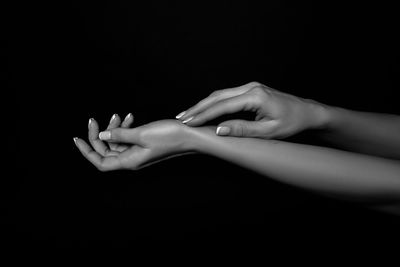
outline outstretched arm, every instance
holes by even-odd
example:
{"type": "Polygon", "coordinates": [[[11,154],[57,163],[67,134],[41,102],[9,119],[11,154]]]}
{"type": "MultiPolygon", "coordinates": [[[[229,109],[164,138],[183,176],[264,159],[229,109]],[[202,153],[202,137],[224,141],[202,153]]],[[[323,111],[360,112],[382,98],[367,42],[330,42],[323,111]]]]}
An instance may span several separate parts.
{"type": "Polygon", "coordinates": [[[320,193],[365,203],[382,205],[400,203],[400,161],[327,148],[281,141],[242,137],[222,137],[215,134],[215,127],[189,127],[176,120],[162,120],[134,128],[114,128],[100,134],[101,139],[114,143],[127,145],[119,151],[107,149],[106,144],[99,139],[97,121],[93,120],[89,126],[89,138],[92,148],[81,138],[75,139],[76,143],[82,154],[100,170],[105,171],[120,169],[129,169],[136,170],[170,157],[190,153],[202,153],[214,156],[229,161],[278,181],[307,189],[320,193]]]}
{"type": "Polygon", "coordinates": [[[189,126],[199,126],[222,115],[245,110],[246,111],[254,112],[256,116],[254,121],[236,120],[224,121],[219,125],[217,134],[226,136],[249,137],[256,137],[268,139],[281,139],[291,136],[308,129],[318,129],[314,133],[328,143],[342,149],[396,159],[400,159],[400,116],[396,115],[355,111],[323,104],[310,99],[306,99],[285,93],[253,81],[242,86],[217,91],[176,117],[189,126]]]}
{"type": "Polygon", "coordinates": [[[400,159],[400,116],[391,114],[365,112],[350,110],[338,107],[326,106],[326,112],[327,116],[322,131],[318,131],[318,137],[327,142],[336,146],[347,150],[396,159],[400,159]]]}
{"type": "Polygon", "coordinates": [[[315,191],[321,193],[362,202],[371,203],[396,202],[400,201],[400,162],[395,160],[381,158],[373,156],[358,154],[334,149],[274,140],[266,140],[255,138],[222,137],[215,135],[215,127],[187,128],[192,138],[189,149],[221,158],[264,175],[275,180],[315,191]]]}

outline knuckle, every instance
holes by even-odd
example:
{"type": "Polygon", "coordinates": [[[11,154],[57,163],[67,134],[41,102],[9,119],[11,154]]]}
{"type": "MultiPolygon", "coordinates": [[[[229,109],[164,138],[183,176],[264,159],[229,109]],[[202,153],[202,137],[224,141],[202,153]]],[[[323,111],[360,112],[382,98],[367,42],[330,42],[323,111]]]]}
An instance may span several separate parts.
{"type": "Polygon", "coordinates": [[[244,125],[239,125],[238,130],[238,135],[241,136],[245,136],[247,132],[247,131],[244,125]]]}
{"type": "Polygon", "coordinates": [[[254,94],[249,94],[248,97],[248,103],[251,104],[261,104],[263,101],[263,99],[261,95],[257,94],[252,93],[254,94]]]}
{"type": "Polygon", "coordinates": [[[217,97],[221,95],[223,91],[224,90],[217,90],[213,92],[208,96],[213,97],[217,97]]]}
{"type": "Polygon", "coordinates": [[[265,93],[265,91],[262,86],[257,86],[253,87],[250,91],[251,93],[259,95],[264,95],[265,93]]]}
{"type": "Polygon", "coordinates": [[[262,84],[256,81],[253,81],[249,83],[248,82],[247,86],[252,87],[261,86],[262,84]]]}
{"type": "Polygon", "coordinates": [[[233,134],[236,136],[244,136],[245,132],[245,127],[241,122],[240,124],[239,122],[234,125],[232,125],[233,130],[233,134]]]}
{"type": "Polygon", "coordinates": [[[269,96],[269,94],[263,87],[259,86],[253,88],[249,91],[251,98],[251,100],[254,102],[252,103],[260,104],[264,102],[269,96]]]}
{"type": "Polygon", "coordinates": [[[111,139],[114,139],[119,137],[119,129],[115,128],[116,129],[111,129],[110,131],[111,135],[111,139]]]}

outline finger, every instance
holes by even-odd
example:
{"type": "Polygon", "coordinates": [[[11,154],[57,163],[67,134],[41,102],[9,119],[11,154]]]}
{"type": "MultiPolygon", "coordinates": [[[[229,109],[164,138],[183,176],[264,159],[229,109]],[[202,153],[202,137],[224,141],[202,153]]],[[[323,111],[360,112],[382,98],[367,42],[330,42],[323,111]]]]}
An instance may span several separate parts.
{"type": "Polygon", "coordinates": [[[278,124],[276,120],[260,121],[231,120],[222,123],[218,126],[216,130],[216,134],[222,136],[248,137],[269,137],[273,132],[276,128],[277,124],[278,124]]]}
{"type": "Polygon", "coordinates": [[[138,128],[116,128],[107,130],[99,133],[99,139],[110,142],[125,143],[143,145],[141,140],[140,137],[141,129],[140,127],[138,128]]]}
{"type": "Polygon", "coordinates": [[[109,171],[119,169],[122,167],[120,161],[117,156],[112,156],[104,157],[97,152],[92,149],[85,141],[79,138],[74,138],[75,143],[78,148],[84,157],[89,161],[98,169],[102,171],[109,171]]]}
{"type": "Polygon", "coordinates": [[[89,121],[88,127],[89,129],[88,134],[88,138],[90,143],[93,147],[96,152],[103,156],[106,156],[110,151],[104,142],[102,141],[98,138],[99,132],[99,127],[97,122],[92,117],[89,121]]]}
{"type": "Polygon", "coordinates": [[[110,120],[109,125],[108,124],[107,129],[110,129],[119,127],[119,126],[121,122],[121,120],[118,114],[113,114],[113,115],[110,120]]]}
{"type": "MultiPolygon", "coordinates": [[[[134,119],[132,113],[129,113],[124,119],[121,124],[121,120],[117,113],[111,119],[109,127],[106,129],[112,129],[121,126],[121,128],[129,128],[132,123],[133,123],[134,119]]],[[[114,150],[115,151],[122,152],[129,148],[128,146],[119,144],[118,143],[108,142],[110,149],[114,150]]]]}
{"type": "MultiPolygon", "coordinates": [[[[132,113],[129,113],[122,122],[121,124],[121,128],[129,128],[132,124],[134,120],[132,113]]],[[[116,144],[114,142],[114,144],[110,142],[110,147],[112,147],[112,149],[119,152],[123,152],[127,150],[130,147],[126,145],[116,144]]]]}
{"type": "Polygon", "coordinates": [[[229,88],[213,92],[211,95],[197,103],[196,105],[190,108],[184,112],[181,113],[175,118],[185,121],[208,108],[216,102],[222,100],[240,95],[248,91],[259,83],[253,82],[237,87],[233,88],[229,88]]]}
{"type": "MultiPolygon", "coordinates": [[[[121,123],[121,119],[118,114],[113,114],[113,115],[110,120],[109,124],[107,128],[107,130],[119,127],[121,123]]],[[[118,148],[118,144],[114,143],[108,143],[109,146],[111,150],[121,152],[121,149],[118,148]]]]}
{"type": "Polygon", "coordinates": [[[123,128],[129,128],[134,121],[134,115],[133,117],[132,113],[129,113],[125,118],[122,123],[121,126],[123,128]]]}
{"type": "Polygon", "coordinates": [[[198,126],[208,121],[216,118],[220,116],[225,114],[229,114],[241,111],[251,110],[255,108],[256,102],[254,96],[247,94],[243,94],[238,96],[226,99],[218,102],[214,104],[202,112],[198,114],[188,122],[183,122],[190,126],[198,126]]]}

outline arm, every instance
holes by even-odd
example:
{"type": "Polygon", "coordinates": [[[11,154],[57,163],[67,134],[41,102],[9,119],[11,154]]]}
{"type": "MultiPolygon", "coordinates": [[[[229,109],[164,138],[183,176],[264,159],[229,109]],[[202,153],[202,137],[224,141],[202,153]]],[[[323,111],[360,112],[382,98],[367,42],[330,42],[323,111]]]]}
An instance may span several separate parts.
{"type": "Polygon", "coordinates": [[[253,138],[222,137],[215,135],[215,127],[198,127],[196,128],[188,128],[190,139],[187,149],[218,157],[259,173],[275,180],[321,193],[369,203],[379,203],[387,201],[399,202],[400,198],[400,162],[398,161],[341,151],[334,149],[274,140],[265,140],[253,138]]]}
{"type": "MultiPolygon", "coordinates": [[[[281,182],[297,186],[317,192],[370,204],[400,204],[400,161],[347,152],[334,149],[274,140],[267,140],[256,138],[222,137],[215,134],[215,127],[189,127],[175,120],[162,120],[134,128],[124,128],[124,124],[119,128],[110,128],[105,132],[99,134],[97,122],[92,119],[89,128],[89,140],[92,147],[87,144],[83,139],[75,138],[75,143],[84,156],[100,170],[105,171],[124,169],[138,170],[162,160],[175,156],[190,153],[202,153],[221,158],[281,182]],[[125,144],[125,147],[110,150],[100,139],[113,143],[125,144]]],[[[127,125],[131,122],[133,118],[128,119],[127,125]]]]}
{"type": "Polygon", "coordinates": [[[369,154],[396,159],[400,159],[400,116],[396,115],[355,111],[337,107],[326,106],[324,112],[326,112],[325,120],[322,125],[322,130],[317,132],[319,137],[324,141],[337,147],[357,152],[369,154]]]}
{"type": "Polygon", "coordinates": [[[353,151],[396,159],[400,159],[400,116],[354,111],[326,105],[310,99],[305,99],[279,91],[256,82],[252,82],[239,87],[215,91],[211,95],[176,117],[190,126],[199,126],[222,115],[242,111],[250,111],[256,114],[255,121],[235,120],[225,121],[219,124],[219,130],[217,134],[226,136],[247,137],[255,137],[269,139],[282,139],[296,134],[305,130],[317,130],[311,133],[318,138],[337,147],[353,151]]]}

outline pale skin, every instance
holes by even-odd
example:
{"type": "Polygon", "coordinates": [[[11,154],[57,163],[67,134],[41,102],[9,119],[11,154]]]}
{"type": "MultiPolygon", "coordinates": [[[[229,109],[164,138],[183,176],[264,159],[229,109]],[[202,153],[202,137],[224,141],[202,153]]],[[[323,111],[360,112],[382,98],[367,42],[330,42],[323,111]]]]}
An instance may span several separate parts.
{"type": "Polygon", "coordinates": [[[76,145],[85,157],[101,171],[124,169],[137,170],[168,158],[193,153],[202,153],[229,161],[277,181],[311,190],[318,193],[363,203],[389,211],[396,211],[400,201],[400,134],[400,121],[399,116],[387,114],[378,114],[341,109],[280,92],[256,82],[252,82],[242,86],[217,91],[188,110],[176,120],[163,120],[132,128],[133,116],[129,114],[122,122],[118,115],[114,116],[105,132],[101,133],[99,139],[99,126],[93,118],[89,124],[89,145],[83,139],[75,138],[76,145]],[[308,129],[320,129],[321,138],[338,146],[343,146],[344,150],[287,142],[282,139],[308,129]],[[242,110],[253,111],[256,115],[255,121],[229,121],[221,123],[218,127],[229,127],[229,132],[223,132],[215,126],[202,126],[208,121],[224,114],[237,112],[242,110]]]}

